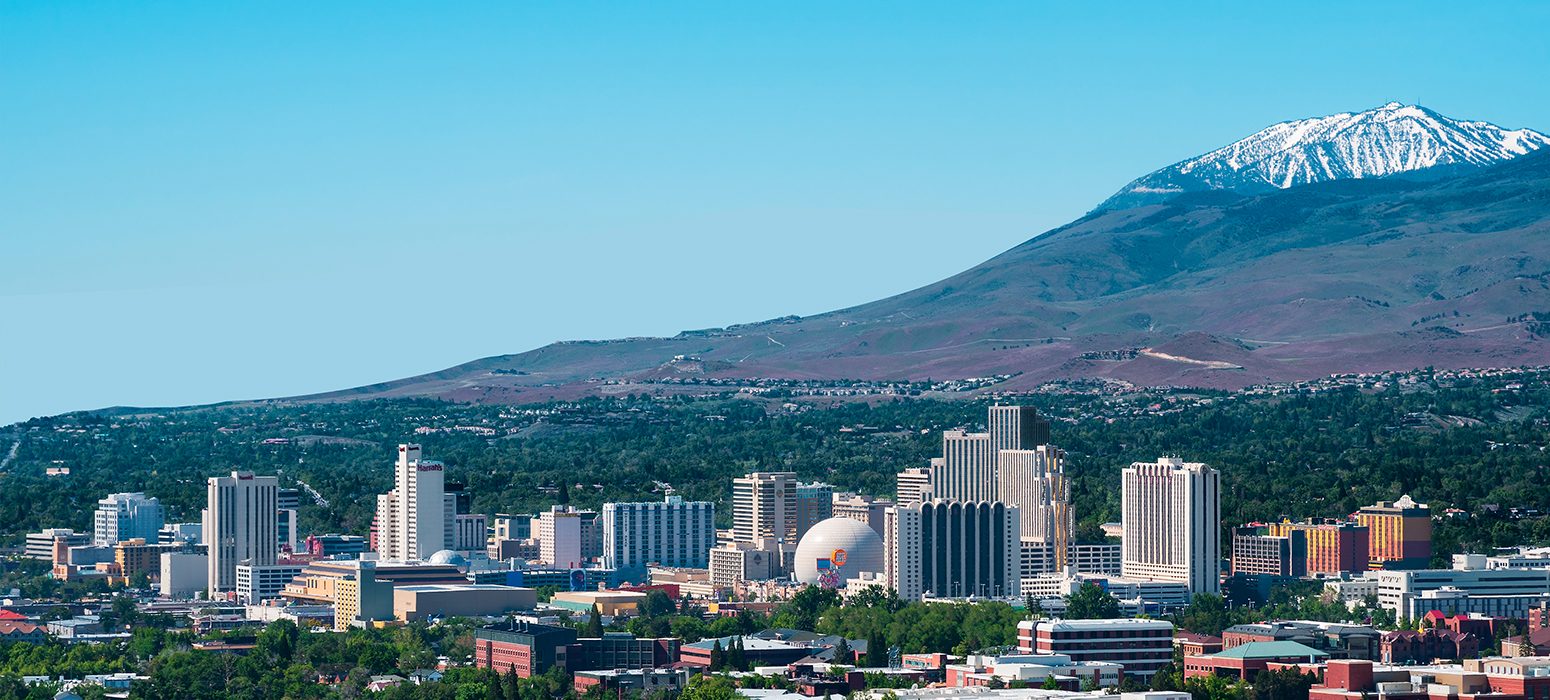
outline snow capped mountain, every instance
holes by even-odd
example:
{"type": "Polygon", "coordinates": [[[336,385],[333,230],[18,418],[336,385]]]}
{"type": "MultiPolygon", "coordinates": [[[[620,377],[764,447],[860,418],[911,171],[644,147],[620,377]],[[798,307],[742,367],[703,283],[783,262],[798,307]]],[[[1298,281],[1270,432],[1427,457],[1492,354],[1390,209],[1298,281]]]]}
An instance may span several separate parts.
{"type": "Polygon", "coordinates": [[[1218,150],[1173,165],[1137,179],[1100,205],[1097,210],[1110,210],[1159,202],[1188,191],[1227,190],[1250,194],[1329,180],[1371,178],[1443,166],[1484,167],[1527,154],[1550,144],[1550,136],[1528,129],[1508,130],[1483,121],[1457,121],[1420,106],[1392,102],[1371,110],[1279,123],[1218,150]]]}

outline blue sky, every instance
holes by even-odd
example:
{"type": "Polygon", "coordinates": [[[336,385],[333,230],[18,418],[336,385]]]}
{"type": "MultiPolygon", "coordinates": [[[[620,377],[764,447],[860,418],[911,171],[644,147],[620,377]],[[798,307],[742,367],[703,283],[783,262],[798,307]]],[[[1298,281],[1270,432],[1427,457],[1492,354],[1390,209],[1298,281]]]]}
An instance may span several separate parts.
{"type": "Polygon", "coordinates": [[[959,271],[1084,212],[1132,178],[1286,119],[1368,108],[1394,99],[1507,126],[1550,129],[1550,96],[1537,77],[1550,62],[1546,3],[1113,4],[967,3],[74,3],[17,1],[0,5],[0,305],[0,422],[108,405],[176,405],[325,391],[415,374],[564,339],[646,335],[829,310],[907,290],[959,271]]]}

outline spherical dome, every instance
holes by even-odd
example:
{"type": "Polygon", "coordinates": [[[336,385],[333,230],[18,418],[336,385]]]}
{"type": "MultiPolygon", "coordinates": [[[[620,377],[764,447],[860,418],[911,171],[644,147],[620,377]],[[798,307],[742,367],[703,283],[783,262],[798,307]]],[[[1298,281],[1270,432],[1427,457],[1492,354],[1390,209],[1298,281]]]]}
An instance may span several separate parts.
{"type": "Polygon", "coordinates": [[[851,518],[835,517],[816,524],[802,537],[796,549],[794,567],[795,577],[798,582],[835,588],[844,586],[847,579],[858,577],[862,571],[881,575],[885,570],[885,554],[882,539],[867,524],[851,518]]]}
{"type": "Polygon", "coordinates": [[[461,567],[468,564],[466,557],[451,550],[441,550],[432,554],[430,558],[427,560],[429,564],[440,565],[446,565],[448,564],[461,567]]]}

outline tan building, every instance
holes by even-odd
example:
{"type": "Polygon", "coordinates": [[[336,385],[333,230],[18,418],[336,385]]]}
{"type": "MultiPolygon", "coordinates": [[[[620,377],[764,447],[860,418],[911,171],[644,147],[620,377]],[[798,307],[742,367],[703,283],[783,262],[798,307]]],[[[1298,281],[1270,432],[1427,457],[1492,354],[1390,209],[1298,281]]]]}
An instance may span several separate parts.
{"type": "Polygon", "coordinates": [[[400,586],[393,590],[393,616],[405,623],[435,618],[458,616],[476,617],[499,616],[509,612],[533,610],[537,604],[537,590],[532,588],[487,584],[471,584],[400,586]]]}
{"type": "Polygon", "coordinates": [[[646,594],[632,591],[575,591],[555,593],[550,600],[550,605],[584,613],[589,612],[596,606],[604,616],[634,615],[646,598],[646,594]]]}

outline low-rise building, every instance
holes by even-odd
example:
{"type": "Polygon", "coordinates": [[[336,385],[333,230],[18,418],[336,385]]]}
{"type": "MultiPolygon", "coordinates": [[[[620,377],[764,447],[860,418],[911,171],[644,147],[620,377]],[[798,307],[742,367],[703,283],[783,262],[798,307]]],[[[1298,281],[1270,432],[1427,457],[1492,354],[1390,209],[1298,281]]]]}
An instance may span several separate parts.
{"type": "Polygon", "coordinates": [[[438,584],[431,585],[397,586],[393,592],[393,612],[396,619],[405,622],[411,622],[455,616],[480,617],[498,616],[509,612],[533,610],[537,604],[537,589],[487,584],[438,584]]]}
{"type": "Polygon", "coordinates": [[[596,608],[601,614],[609,617],[635,614],[648,595],[644,593],[629,591],[570,591],[555,593],[549,601],[550,605],[578,612],[587,613],[596,608]]]}
{"type": "Polygon", "coordinates": [[[1184,678],[1217,676],[1250,681],[1261,671],[1283,668],[1307,668],[1316,673],[1317,667],[1328,659],[1328,654],[1317,649],[1292,641],[1257,641],[1239,644],[1215,654],[1186,656],[1184,662],[1184,678]]]}
{"type": "Polygon", "coordinates": [[[689,674],[687,669],[654,668],[650,669],[635,668],[576,671],[574,675],[573,687],[578,694],[585,695],[592,687],[599,687],[610,696],[625,697],[633,695],[654,696],[664,692],[675,695],[687,685],[689,674]]]}
{"type": "Polygon", "coordinates": [[[1160,669],[1172,661],[1174,625],[1168,621],[1134,618],[1107,620],[1048,620],[1019,622],[1017,630],[1019,651],[1026,654],[1065,655],[1078,662],[1096,661],[1117,663],[1123,665],[1125,674],[1147,682],[1160,669]]]}
{"type": "Polygon", "coordinates": [[[1299,643],[1323,652],[1331,658],[1377,659],[1379,655],[1379,639],[1381,634],[1371,626],[1317,621],[1302,621],[1295,620],[1235,625],[1224,630],[1222,637],[1223,651],[1248,643],[1285,641],[1299,643]]]}
{"type": "Polygon", "coordinates": [[[681,647],[679,661],[684,665],[700,668],[709,668],[713,649],[718,643],[723,650],[730,649],[735,641],[742,644],[745,657],[751,666],[776,666],[787,665],[806,657],[819,650],[809,645],[775,640],[769,640],[751,636],[729,636],[725,637],[704,639],[681,647]]]}
{"type": "Polygon", "coordinates": [[[1024,654],[1020,655],[969,655],[963,664],[947,664],[945,668],[945,683],[950,687],[965,687],[1007,685],[1016,682],[1029,687],[1041,686],[1052,678],[1057,686],[1065,690],[1077,690],[1087,685],[1094,688],[1118,687],[1123,677],[1123,666],[1119,663],[1099,661],[1075,661],[1067,654],[1024,654]]]}

